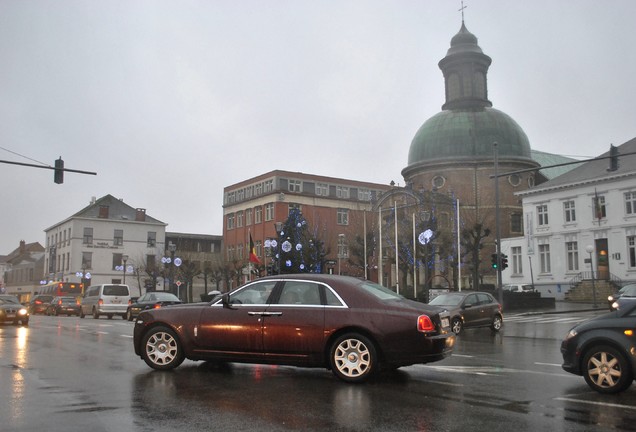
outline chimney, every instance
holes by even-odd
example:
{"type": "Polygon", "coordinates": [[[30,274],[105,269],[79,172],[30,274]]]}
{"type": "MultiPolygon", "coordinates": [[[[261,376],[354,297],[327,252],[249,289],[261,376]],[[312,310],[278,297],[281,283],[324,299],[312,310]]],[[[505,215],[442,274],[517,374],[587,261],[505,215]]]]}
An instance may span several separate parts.
{"type": "Polygon", "coordinates": [[[141,222],[145,221],[146,211],[146,209],[141,208],[137,208],[136,210],[136,214],[135,221],[141,221],[141,222]]]}
{"type": "Polygon", "coordinates": [[[20,243],[19,249],[19,253],[22,254],[26,252],[26,244],[24,240],[21,240],[20,243]]]}

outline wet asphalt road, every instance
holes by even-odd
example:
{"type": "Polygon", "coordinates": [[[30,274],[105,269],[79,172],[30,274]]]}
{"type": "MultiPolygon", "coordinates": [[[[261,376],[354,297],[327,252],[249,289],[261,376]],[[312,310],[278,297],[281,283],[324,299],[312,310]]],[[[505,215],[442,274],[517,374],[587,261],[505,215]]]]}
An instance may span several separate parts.
{"type": "Polygon", "coordinates": [[[187,361],[173,373],[152,371],[132,351],[132,323],[116,318],[112,320],[68,317],[32,317],[30,327],[0,326],[0,431],[188,431],[286,431],[290,430],[343,431],[613,431],[636,431],[636,384],[620,395],[603,396],[590,390],[582,378],[565,373],[561,368],[560,341],[572,325],[597,313],[587,313],[521,316],[507,315],[503,332],[494,335],[489,329],[468,330],[460,336],[453,357],[438,363],[409,367],[383,374],[364,385],[343,384],[327,370],[233,364],[223,365],[187,361]]]}

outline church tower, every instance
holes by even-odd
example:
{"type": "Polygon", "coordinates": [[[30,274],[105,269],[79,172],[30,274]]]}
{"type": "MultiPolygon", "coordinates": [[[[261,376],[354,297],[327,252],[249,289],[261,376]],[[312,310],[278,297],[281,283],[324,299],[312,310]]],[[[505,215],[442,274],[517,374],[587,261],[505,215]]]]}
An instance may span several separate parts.
{"type": "MultiPolygon", "coordinates": [[[[485,240],[486,247],[481,252],[481,274],[487,267],[485,257],[494,252],[495,236],[495,180],[489,176],[494,175],[494,157],[496,144],[500,174],[540,166],[532,159],[529,141],[523,130],[510,116],[492,107],[492,103],[488,98],[488,84],[487,73],[492,61],[481,49],[475,36],[469,32],[462,19],[461,29],[452,39],[446,55],[438,64],[444,76],[446,100],[440,112],[424,122],[415,135],[410,146],[407,166],[402,172],[405,182],[415,190],[432,190],[444,193],[459,199],[462,230],[470,230],[479,225],[492,233],[485,240]]],[[[544,177],[531,171],[499,178],[500,233],[502,237],[523,235],[522,207],[519,199],[514,194],[542,181],[544,177]]]]}

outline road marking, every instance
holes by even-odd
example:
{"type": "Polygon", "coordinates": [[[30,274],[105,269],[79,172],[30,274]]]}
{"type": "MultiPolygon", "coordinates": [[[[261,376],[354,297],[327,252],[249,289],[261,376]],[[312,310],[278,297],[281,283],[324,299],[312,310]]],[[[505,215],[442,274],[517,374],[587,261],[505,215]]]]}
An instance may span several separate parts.
{"type": "Polygon", "coordinates": [[[538,365],[551,366],[557,367],[561,367],[561,364],[544,363],[540,362],[535,362],[534,364],[538,365]]]}
{"type": "Polygon", "coordinates": [[[133,338],[133,336],[131,335],[126,335],[120,334],[121,337],[129,338],[133,338]]]}
{"type": "Polygon", "coordinates": [[[626,405],[602,402],[590,401],[572,398],[564,397],[558,397],[554,400],[573,402],[592,405],[602,406],[606,407],[619,408],[623,409],[636,410],[635,406],[626,405]]]}

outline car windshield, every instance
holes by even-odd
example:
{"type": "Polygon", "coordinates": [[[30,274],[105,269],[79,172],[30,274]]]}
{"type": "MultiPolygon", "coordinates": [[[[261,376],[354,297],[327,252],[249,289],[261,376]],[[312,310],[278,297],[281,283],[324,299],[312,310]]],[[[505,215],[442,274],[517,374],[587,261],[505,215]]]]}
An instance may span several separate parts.
{"type": "Polygon", "coordinates": [[[64,297],[59,299],[63,303],[69,303],[73,304],[76,303],[76,299],[72,297],[64,297]]]}
{"type": "Polygon", "coordinates": [[[441,294],[429,302],[430,305],[447,306],[456,306],[460,304],[465,296],[454,294],[441,294]]]}
{"type": "Polygon", "coordinates": [[[381,300],[387,300],[402,299],[403,297],[395,292],[387,288],[375,283],[370,282],[365,280],[358,286],[364,290],[364,291],[369,293],[381,300]]]}
{"type": "Polygon", "coordinates": [[[7,302],[20,304],[20,303],[17,297],[12,296],[8,295],[4,295],[0,297],[0,299],[5,301],[7,302]]]}
{"type": "Polygon", "coordinates": [[[622,292],[622,297],[636,297],[636,285],[629,285],[627,286],[626,286],[621,290],[622,292]]]}

